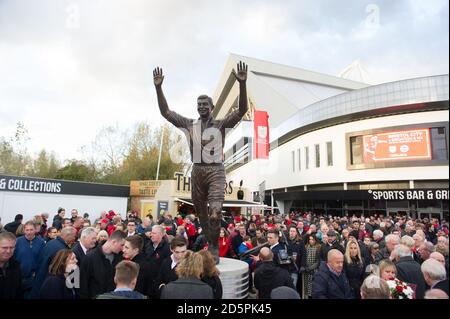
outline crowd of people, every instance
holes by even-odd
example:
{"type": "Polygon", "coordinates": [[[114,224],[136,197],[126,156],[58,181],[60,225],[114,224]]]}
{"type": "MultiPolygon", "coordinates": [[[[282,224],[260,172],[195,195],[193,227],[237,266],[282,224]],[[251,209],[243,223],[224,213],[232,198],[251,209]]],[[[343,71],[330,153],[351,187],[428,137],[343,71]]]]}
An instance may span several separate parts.
{"type": "MultiPolygon", "coordinates": [[[[417,219],[404,216],[333,216],[294,211],[287,215],[255,214],[247,218],[240,216],[223,216],[219,242],[219,256],[240,259],[249,265],[249,297],[265,299],[449,299],[448,267],[449,245],[447,220],[417,219]]],[[[48,214],[36,215],[33,219],[25,222],[20,214],[12,222],[0,227],[0,299],[24,298],[31,299],[221,299],[223,294],[220,272],[211,254],[200,223],[194,214],[185,216],[165,214],[155,219],[150,214],[140,219],[136,212],[130,211],[124,217],[112,211],[101,213],[92,224],[88,213],[81,216],[75,208],[67,218],[65,209],[60,208],[50,223],[48,214]]]]}

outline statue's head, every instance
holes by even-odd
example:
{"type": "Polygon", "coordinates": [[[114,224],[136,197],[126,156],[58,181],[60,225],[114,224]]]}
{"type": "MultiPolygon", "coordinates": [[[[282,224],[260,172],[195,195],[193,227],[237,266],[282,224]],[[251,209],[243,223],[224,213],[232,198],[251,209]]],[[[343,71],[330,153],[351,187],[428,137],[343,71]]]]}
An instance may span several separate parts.
{"type": "Polygon", "coordinates": [[[197,109],[199,114],[201,118],[208,118],[213,110],[214,106],[212,99],[212,98],[206,95],[200,95],[197,100],[197,109]]]}

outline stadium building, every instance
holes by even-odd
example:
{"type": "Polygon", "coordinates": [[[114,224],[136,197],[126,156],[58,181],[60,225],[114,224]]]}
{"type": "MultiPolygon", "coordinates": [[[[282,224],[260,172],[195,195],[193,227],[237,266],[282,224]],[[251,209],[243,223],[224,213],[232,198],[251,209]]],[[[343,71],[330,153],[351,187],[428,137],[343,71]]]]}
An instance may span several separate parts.
{"type": "Polygon", "coordinates": [[[231,72],[239,61],[247,62],[249,70],[247,86],[250,109],[243,121],[227,134],[224,151],[227,178],[239,181],[252,192],[254,201],[262,201],[273,209],[286,213],[293,211],[311,211],[335,214],[406,214],[410,216],[448,218],[449,174],[448,168],[449,132],[449,78],[448,74],[409,79],[375,85],[368,84],[242,56],[231,54],[227,62],[213,98],[215,102],[214,117],[221,118],[237,107],[239,90],[231,72]]]}

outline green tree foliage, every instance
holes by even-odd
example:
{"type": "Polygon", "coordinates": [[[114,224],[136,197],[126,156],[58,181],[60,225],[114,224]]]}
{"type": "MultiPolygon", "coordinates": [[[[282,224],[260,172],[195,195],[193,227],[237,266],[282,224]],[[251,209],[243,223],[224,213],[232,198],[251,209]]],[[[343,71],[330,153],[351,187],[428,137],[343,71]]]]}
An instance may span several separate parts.
{"type": "Polygon", "coordinates": [[[19,175],[26,175],[31,165],[31,157],[27,154],[26,143],[29,139],[27,135],[28,133],[26,129],[23,124],[19,122],[16,127],[16,131],[13,137],[8,138],[0,137],[0,174],[19,175]]]}
{"type": "Polygon", "coordinates": [[[56,157],[55,153],[49,153],[44,149],[39,152],[38,157],[33,160],[33,164],[31,168],[28,173],[29,176],[47,178],[56,178],[56,175],[60,167],[60,165],[56,157]]]}
{"type": "Polygon", "coordinates": [[[163,138],[159,175],[159,179],[172,179],[175,172],[184,170],[189,159],[189,153],[184,136],[180,135],[177,130],[168,125],[155,128],[144,122],[137,124],[131,132],[123,131],[116,125],[100,129],[93,142],[88,146],[82,148],[84,158],[68,160],[62,166],[57,159],[55,153],[42,149],[33,159],[26,150],[26,143],[28,139],[26,129],[22,124],[18,123],[16,134],[11,138],[7,139],[0,137],[0,174],[19,175],[80,181],[95,182],[127,185],[132,180],[156,179],[159,153],[161,144],[161,133],[163,138]]]}
{"type": "Polygon", "coordinates": [[[71,180],[76,181],[80,181],[95,182],[95,174],[93,168],[88,166],[84,163],[80,161],[74,160],[70,160],[68,164],[57,171],[55,177],[57,179],[71,180]]]}

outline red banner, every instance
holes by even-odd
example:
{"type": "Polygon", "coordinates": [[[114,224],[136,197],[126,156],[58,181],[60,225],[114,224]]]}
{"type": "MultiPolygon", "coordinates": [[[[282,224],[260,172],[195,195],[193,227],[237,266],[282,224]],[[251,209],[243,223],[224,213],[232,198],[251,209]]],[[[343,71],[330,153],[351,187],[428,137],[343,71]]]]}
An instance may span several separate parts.
{"type": "Polygon", "coordinates": [[[258,111],[254,110],[254,137],[253,141],[254,149],[254,159],[262,158],[263,159],[269,159],[269,130],[268,115],[266,111],[258,111]]]}

